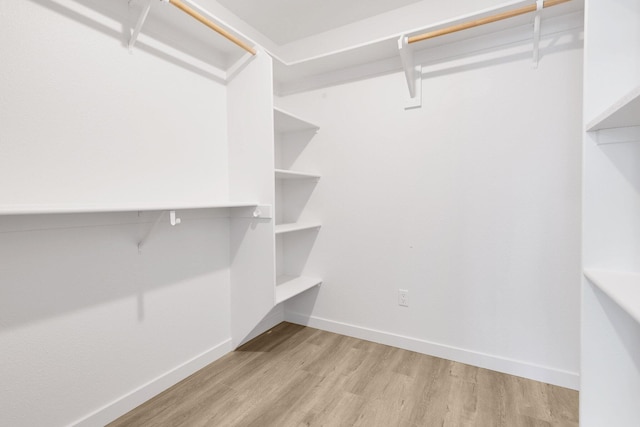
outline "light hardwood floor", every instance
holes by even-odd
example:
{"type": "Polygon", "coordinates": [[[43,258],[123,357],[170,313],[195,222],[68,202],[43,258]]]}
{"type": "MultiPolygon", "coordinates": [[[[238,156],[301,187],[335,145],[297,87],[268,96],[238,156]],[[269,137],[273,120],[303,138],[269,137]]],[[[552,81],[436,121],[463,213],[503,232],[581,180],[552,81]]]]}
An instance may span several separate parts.
{"type": "Polygon", "coordinates": [[[342,426],[384,427],[445,426],[517,427],[522,426],[578,426],[578,392],[396,348],[283,322],[271,330],[208,366],[115,421],[109,426],[253,426],[257,427],[342,426]]]}

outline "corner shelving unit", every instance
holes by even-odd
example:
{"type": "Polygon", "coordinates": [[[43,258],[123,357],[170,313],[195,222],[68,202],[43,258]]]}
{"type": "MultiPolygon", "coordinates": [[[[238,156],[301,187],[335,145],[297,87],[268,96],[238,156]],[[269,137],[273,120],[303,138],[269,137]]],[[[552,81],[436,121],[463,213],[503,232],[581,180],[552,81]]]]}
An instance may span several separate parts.
{"type": "Polygon", "coordinates": [[[640,295],[640,38],[634,36],[640,31],[640,3],[636,0],[587,0],[585,33],[584,116],[585,120],[583,168],[583,260],[584,278],[582,286],[580,425],[587,427],[610,425],[620,427],[637,426],[640,419],[640,295]]]}
{"type": "Polygon", "coordinates": [[[301,151],[317,132],[320,127],[274,106],[275,156],[275,168],[276,201],[275,206],[276,270],[275,303],[279,304],[322,283],[322,279],[306,275],[306,261],[321,225],[318,221],[302,220],[307,214],[306,203],[320,178],[319,174],[292,170],[301,151]]]}

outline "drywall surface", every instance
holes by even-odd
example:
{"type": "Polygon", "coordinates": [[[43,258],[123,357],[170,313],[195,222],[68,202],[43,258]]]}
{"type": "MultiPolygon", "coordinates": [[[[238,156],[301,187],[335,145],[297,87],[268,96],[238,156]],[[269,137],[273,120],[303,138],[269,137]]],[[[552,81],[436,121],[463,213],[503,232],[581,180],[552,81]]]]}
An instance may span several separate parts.
{"type": "Polygon", "coordinates": [[[135,48],[132,55],[127,50],[129,20],[135,22],[137,15],[128,9],[126,1],[109,2],[109,7],[99,8],[104,2],[26,2],[2,2],[1,9],[2,39],[0,50],[4,66],[0,78],[0,115],[2,122],[0,129],[0,198],[3,204],[128,203],[200,202],[204,199],[226,199],[228,194],[226,128],[226,99],[224,86],[162,50],[162,46],[135,48]]]}
{"type": "Polygon", "coordinates": [[[127,408],[127,395],[146,385],[146,397],[162,391],[163,385],[147,384],[158,381],[166,387],[165,377],[184,364],[209,362],[210,353],[229,339],[229,285],[228,218],[184,218],[178,229],[163,222],[139,255],[136,241],[151,226],[151,222],[137,222],[137,214],[40,217],[3,217],[0,235],[0,347],[2,351],[0,399],[2,406],[0,424],[10,426],[67,425],[113,404],[127,408]]]}
{"type": "Polygon", "coordinates": [[[282,98],[280,105],[320,125],[320,132],[292,163],[292,169],[317,171],[323,175],[305,210],[320,213],[323,225],[307,264],[309,274],[324,278],[323,285],[286,305],[288,319],[570,387],[578,387],[579,351],[581,101],[582,51],[579,34],[553,35],[555,49],[545,49],[538,69],[532,68],[530,47],[508,46],[423,68],[422,108],[405,111],[406,82],[402,73],[393,74],[282,98]],[[409,290],[409,307],[398,306],[398,289],[409,290]]]}
{"type": "MultiPolygon", "coordinates": [[[[87,424],[102,425],[112,417],[229,350],[229,220],[212,211],[178,212],[184,222],[171,228],[166,214],[140,254],[136,245],[152,226],[158,213],[138,213],[14,217],[0,216],[0,426],[59,426],[74,423],[96,413],[87,424]]],[[[91,8],[92,2],[4,1],[0,3],[0,55],[3,64],[0,83],[0,203],[89,204],[185,203],[227,197],[226,90],[221,84],[157,50],[136,50],[131,56],[125,47],[127,26],[91,8]]],[[[127,1],[107,3],[126,15],[127,1]]]]}

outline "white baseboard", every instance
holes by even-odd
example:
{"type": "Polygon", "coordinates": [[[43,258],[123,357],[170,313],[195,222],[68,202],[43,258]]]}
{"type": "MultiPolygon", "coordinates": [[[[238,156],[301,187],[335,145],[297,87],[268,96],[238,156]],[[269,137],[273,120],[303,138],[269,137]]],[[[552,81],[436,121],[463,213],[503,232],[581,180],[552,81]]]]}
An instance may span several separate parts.
{"type": "Polygon", "coordinates": [[[495,371],[530,379],[563,387],[578,390],[580,381],[578,373],[556,369],[498,356],[463,349],[419,339],[321,318],[293,312],[285,312],[286,321],[352,337],[409,350],[495,371]]]}
{"type": "Polygon", "coordinates": [[[223,342],[177,367],[123,396],[115,401],[92,413],[71,425],[83,427],[103,426],[123,415],[182,380],[232,351],[232,345],[230,339],[223,342]]]}

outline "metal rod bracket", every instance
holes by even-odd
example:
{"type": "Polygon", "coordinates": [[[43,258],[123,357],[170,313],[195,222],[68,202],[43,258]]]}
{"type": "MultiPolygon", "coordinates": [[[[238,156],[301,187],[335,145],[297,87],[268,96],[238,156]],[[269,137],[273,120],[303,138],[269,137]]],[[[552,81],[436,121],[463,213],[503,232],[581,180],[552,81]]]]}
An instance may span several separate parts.
{"type": "Polygon", "coordinates": [[[129,52],[132,53],[135,44],[138,38],[140,32],[147,18],[151,8],[153,0],[147,0],[139,17],[138,18],[137,22],[130,39],[128,45],[129,52]]]}
{"type": "Polygon", "coordinates": [[[409,93],[405,108],[406,109],[418,108],[422,106],[421,70],[422,70],[420,65],[415,65],[413,49],[409,44],[407,36],[403,35],[398,39],[398,48],[404,71],[409,93]]]}
{"type": "Polygon", "coordinates": [[[170,218],[170,224],[173,226],[179,225],[181,223],[181,219],[176,217],[176,212],[175,210],[171,210],[170,212],[169,210],[170,218]]]}

